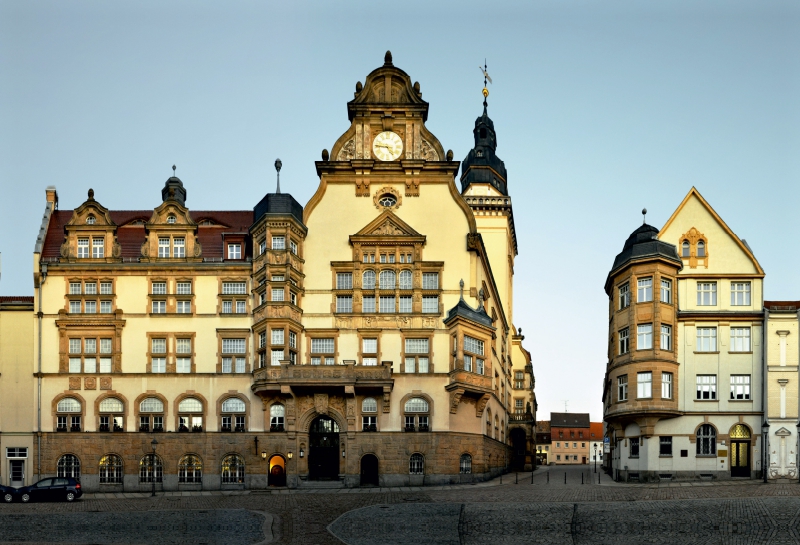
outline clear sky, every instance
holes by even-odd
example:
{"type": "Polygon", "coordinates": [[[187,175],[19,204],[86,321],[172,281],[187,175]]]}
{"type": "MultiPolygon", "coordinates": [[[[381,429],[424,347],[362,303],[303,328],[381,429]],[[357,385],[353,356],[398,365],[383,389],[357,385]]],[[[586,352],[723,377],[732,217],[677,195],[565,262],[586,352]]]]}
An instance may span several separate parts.
{"type": "Polygon", "coordinates": [[[408,72],[430,104],[428,127],[461,160],[472,145],[472,127],[482,108],[480,66],[486,57],[493,78],[488,108],[498,134],[498,154],[507,164],[520,252],[516,262],[515,320],[533,357],[541,417],[553,411],[590,412],[594,421],[602,417],[601,391],[606,360],[607,300],[602,288],[613,259],[648,207],[648,222],[660,228],[694,185],[740,237],[745,238],[766,271],[766,298],[799,299],[798,205],[800,201],[800,3],[794,1],[518,1],[398,2],[0,1],[0,295],[32,294],[32,253],[45,204],[45,186],[56,185],[62,210],[79,206],[91,186],[98,201],[111,209],[153,209],[174,163],[188,191],[187,205],[195,209],[250,209],[275,183],[274,158],[283,159],[282,188],[305,204],[319,184],[313,163],[349,126],[345,107],[359,81],[382,63],[385,50],[393,51],[394,64],[408,72]]]}

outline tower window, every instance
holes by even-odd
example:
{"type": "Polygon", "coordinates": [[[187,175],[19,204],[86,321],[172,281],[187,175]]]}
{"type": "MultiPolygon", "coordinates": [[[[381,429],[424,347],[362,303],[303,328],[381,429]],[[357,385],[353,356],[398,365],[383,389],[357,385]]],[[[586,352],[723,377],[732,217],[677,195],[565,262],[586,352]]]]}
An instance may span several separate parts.
{"type": "Polygon", "coordinates": [[[485,128],[481,128],[480,131],[480,138],[486,138],[487,136],[487,132],[485,128]]]}
{"type": "Polygon", "coordinates": [[[483,157],[483,151],[481,150],[477,150],[476,152],[476,156],[479,157],[483,157]]]}

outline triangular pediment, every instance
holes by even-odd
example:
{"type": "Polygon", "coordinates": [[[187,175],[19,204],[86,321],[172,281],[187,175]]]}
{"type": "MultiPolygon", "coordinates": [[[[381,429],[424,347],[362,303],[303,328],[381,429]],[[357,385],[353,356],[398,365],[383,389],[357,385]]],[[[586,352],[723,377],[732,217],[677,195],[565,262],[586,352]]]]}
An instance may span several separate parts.
{"type": "Polygon", "coordinates": [[[782,427],[776,431],[774,435],[781,437],[788,437],[792,435],[792,434],[787,428],[783,427],[782,427]]]}
{"type": "Polygon", "coordinates": [[[358,237],[386,236],[399,237],[424,237],[396,215],[390,210],[386,210],[377,217],[353,236],[358,237]]]}

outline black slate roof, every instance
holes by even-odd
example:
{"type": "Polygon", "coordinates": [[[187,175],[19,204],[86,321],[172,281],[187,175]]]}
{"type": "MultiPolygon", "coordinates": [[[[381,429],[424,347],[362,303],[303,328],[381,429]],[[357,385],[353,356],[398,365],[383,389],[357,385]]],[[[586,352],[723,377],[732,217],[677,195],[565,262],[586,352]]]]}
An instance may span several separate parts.
{"type": "Polygon", "coordinates": [[[484,307],[479,307],[477,310],[468,305],[462,297],[456,306],[449,310],[444,321],[446,323],[458,316],[482,325],[493,328],[493,320],[485,311],[484,307]]]}
{"type": "Polygon", "coordinates": [[[303,207],[289,193],[269,193],[254,207],[253,221],[254,225],[264,214],[285,215],[291,215],[303,226],[303,207]]]}
{"type": "Polygon", "coordinates": [[[504,163],[496,154],[497,138],[493,123],[484,107],[483,115],[476,119],[474,133],[475,147],[469,151],[467,156],[462,162],[462,174],[461,178],[462,192],[463,194],[471,183],[487,183],[491,184],[504,195],[508,195],[507,186],[507,173],[504,163]]]}
{"type": "Polygon", "coordinates": [[[658,239],[659,230],[651,225],[643,224],[632,233],[626,241],[622,251],[616,257],[606,282],[606,290],[608,290],[610,281],[617,271],[632,261],[638,259],[660,256],[677,264],[682,269],[682,262],[676,246],[658,239]]]}
{"type": "Polygon", "coordinates": [[[590,428],[590,413],[554,413],[550,412],[550,428],[558,427],[577,428],[590,428]]]}

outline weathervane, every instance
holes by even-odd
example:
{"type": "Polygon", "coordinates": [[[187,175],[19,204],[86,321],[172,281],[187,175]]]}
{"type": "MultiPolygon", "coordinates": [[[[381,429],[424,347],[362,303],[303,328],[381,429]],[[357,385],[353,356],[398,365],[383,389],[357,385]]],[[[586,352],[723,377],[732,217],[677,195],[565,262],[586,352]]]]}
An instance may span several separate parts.
{"type": "Polygon", "coordinates": [[[487,81],[492,84],[492,79],[488,74],[487,69],[488,67],[486,63],[486,58],[485,60],[484,68],[479,66],[479,68],[483,74],[484,78],[484,87],[482,91],[484,98],[483,106],[484,104],[484,109],[488,108],[487,107],[487,102],[486,100],[489,94],[487,86],[487,81]]]}

